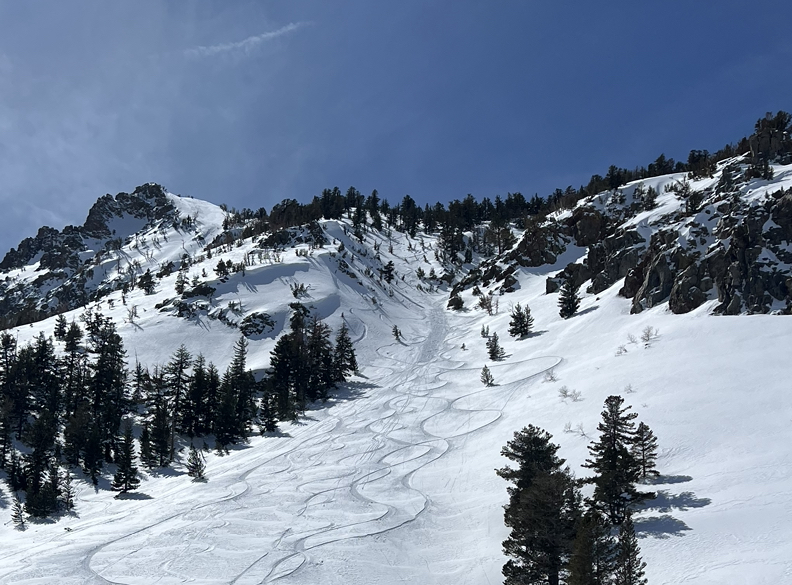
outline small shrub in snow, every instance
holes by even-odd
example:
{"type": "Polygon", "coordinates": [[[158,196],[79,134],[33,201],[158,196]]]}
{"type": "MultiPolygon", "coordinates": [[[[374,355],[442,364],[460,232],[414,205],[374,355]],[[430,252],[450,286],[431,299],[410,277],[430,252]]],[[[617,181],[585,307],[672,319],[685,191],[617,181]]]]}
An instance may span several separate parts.
{"type": "Polygon", "coordinates": [[[623,345],[619,345],[615,353],[616,356],[620,356],[627,353],[627,348],[623,345]]]}
{"type": "Polygon", "coordinates": [[[565,385],[560,388],[558,392],[560,398],[565,399],[569,397],[570,395],[570,391],[566,385],[565,385]]]}
{"type": "Polygon", "coordinates": [[[632,344],[636,344],[637,343],[637,339],[633,334],[629,334],[627,335],[628,343],[632,344]]]}
{"type": "Polygon", "coordinates": [[[643,342],[647,343],[655,339],[659,336],[659,330],[656,329],[648,325],[642,332],[641,339],[643,342]]]}
{"type": "Polygon", "coordinates": [[[544,380],[544,382],[554,382],[558,380],[557,376],[554,371],[553,368],[545,373],[544,380]]]}
{"type": "Polygon", "coordinates": [[[579,390],[574,390],[569,393],[569,396],[573,402],[579,402],[582,400],[582,396],[579,390]]]}
{"type": "Polygon", "coordinates": [[[624,389],[624,393],[630,394],[635,392],[635,391],[631,384],[627,384],[624,389]]]}

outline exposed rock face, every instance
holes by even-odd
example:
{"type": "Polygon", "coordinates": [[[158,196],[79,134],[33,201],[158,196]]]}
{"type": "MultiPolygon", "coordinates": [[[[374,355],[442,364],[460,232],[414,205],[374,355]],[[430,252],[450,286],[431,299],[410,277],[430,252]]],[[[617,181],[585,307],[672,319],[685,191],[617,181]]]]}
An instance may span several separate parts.
{"type": "Polygon", "coordinates": [[[42,227],[35,237],[23,240],[16,249],[11,249],[0,263],[0,274],[16,269],[24,269],[37,261],[36,278],[19,281],[10,279],[0,280],[0,328],[7,328],[36,321],[82,305],[101,294],[100,290],[89,288],[86,283],[92,279],[94,262],[120,243],[118,239],[129,234],[115,234],[111,224],[114,219],[129,218],[139,219],[142,226],[161,221],[176,221],[178,213],[161,186],[150,183],[137,187],[133,193],[120,193],[116,196],[106,195],[97,200],[90,210],[83,226],[66,226],[62,231],[49,227],[42,227]]]}

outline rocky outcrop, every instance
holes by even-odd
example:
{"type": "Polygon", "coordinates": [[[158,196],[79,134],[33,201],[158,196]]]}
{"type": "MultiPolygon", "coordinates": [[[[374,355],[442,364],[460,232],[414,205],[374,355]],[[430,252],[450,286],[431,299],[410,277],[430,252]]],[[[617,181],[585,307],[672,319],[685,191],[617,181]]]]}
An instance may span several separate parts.
{"type": "Polygon", "coordinates": [[[92,279],[94,263],[111,248],[121,246],[121,238],[132,234],[115,234],[111,221],[120,218],[135,218],[144,227],[157,222],[169,222],[178,220],[178,212],[160,185],[149,183],[136,188],[132,193],[120,193],[115,196],[106,195],[98,199],[91,208],[83,226],[66,226],[62,231],[49,227],[42,227],[34,237],[23,240],[16,249],[11,249],[0,263],[0,274],[16,269],[26,269],[37,262],[35,278],[0,280],[0,328],[7,328],[33,322],[82,305],[108,291],[104,289],[88,287],[86,283],[92,279]]]}

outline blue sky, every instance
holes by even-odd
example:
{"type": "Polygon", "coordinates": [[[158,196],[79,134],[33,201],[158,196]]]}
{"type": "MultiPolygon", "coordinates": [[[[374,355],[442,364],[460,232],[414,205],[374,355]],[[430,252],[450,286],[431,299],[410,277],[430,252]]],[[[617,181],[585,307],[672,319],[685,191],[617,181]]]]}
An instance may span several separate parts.
{"type": "Polygon", "coordinates": [[[130,190],[146,181],[162,182],[170,191],[240,207],[268,207],[288,196],[305,202],[325,187],[353,185],[366,194],[375,188],[392,202],[408,193],[421,203],[514,192],[545,195],[557,187],[578,186],[611,164],[626,167],[647,164],[661,153],[682,160],[693,147],[714,150],[747,134],[764,111],[790,110],[792,41],[779,23],[791,22],[792,5],[779,2],[584,2],[363,0],[155,1],[120,2],[39,0],[35,2],[0,1],[0,255],[44,224],[56,227],[83,222],[90,204],[100,195],[130,190]]]}

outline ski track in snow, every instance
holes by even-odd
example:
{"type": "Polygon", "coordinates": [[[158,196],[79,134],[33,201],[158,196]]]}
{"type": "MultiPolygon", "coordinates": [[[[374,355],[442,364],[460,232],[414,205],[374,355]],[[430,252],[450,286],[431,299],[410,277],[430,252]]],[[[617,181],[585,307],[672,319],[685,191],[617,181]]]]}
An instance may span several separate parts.
{"type": "MultiPolygon", "coordinates": [[[[458,396],[444,378],[448,372],[461,371],[462,362],[451,361],[444,350],[449,334],[441,304],[433,301],[414,322],[424,330],[408,341],[389,343],[376,348],[377,361],[371,367],[386,373],[369,395],[322,411],[309,411],[305,426],[292,426],[293,438],[270,449],[266,442],[253,449],[241,449],[231,457],[220,459],[209,483],[191,488],[205,492],[200,505],[180,505],[181,489],[171,489],[150,500],[140,500],[113,514],[110,499],[106,504],[106,514],[92,515],[96,520],[76,524],[73,530],[26,550],[0,558],[1,564],[12,569],[0,575],[0,583],[41,583],[58,576],[59,583],[232,583],[236,584],[301,582],[298,575],[307,563],[321,563],[333,546],[345,541],[384,537],[422,516],[432,504],[432,494],[412,485],[415,475],[447,454],[454,440],[466,440],[470,435],[498,420],[514,392],[531,378],[513,383],[499,404],[476,407],[476,398],[489,388],[458,396]],[[71,560],[68,572],[50,562],[37,563],[42,552],[55,548],[71,560]]],[[[362,342],[368,336],[366,323],[350,309],[350,329],[362,342]]],[[[560,363],[560,357],[537,361],[536,376],[560,363]]]]}

